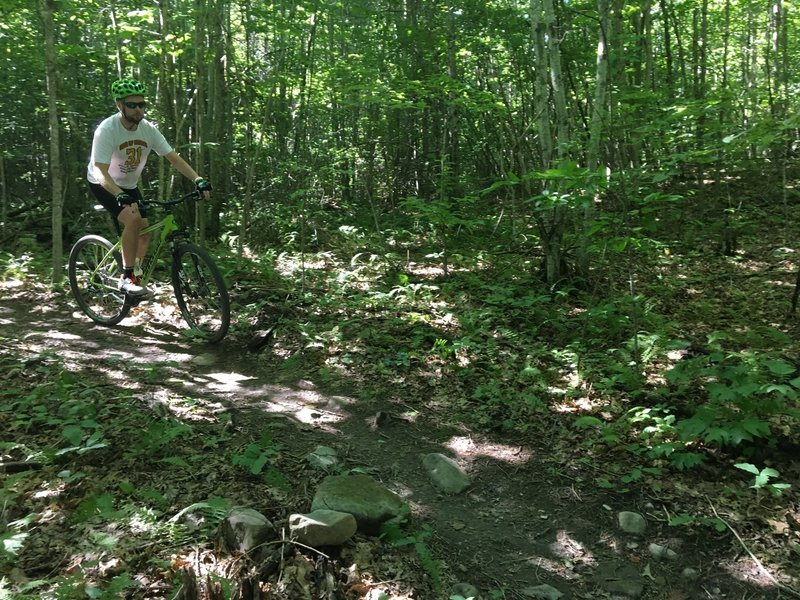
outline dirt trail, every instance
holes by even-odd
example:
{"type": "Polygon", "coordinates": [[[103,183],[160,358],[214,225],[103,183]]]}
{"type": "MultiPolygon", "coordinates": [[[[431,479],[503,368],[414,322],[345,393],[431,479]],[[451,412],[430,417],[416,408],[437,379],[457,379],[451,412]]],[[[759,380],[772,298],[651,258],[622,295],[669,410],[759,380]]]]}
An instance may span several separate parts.
{"type": "MultiPolygon", "coordinates": [[[[552,439],[516,439],[474,434],[466,429],[438,427],[423,406],[415,406],[417,416],[402,416],[408,407],[385,405],[360,398],[357,389],[344,394],[327,392],[309,379],[278,381],[269,356],[247,353],[246,344],[234,336],[211,348],[180,337],[180,329],[169,324],[173,315],[144,308],[115,328],[92,325],[67,299],[50,296],[44,303],[40,294],[7,283],[0,286],[0,335],[31,352],[56,351],[70,368],[87,369],[115,355],[118,364],[163,370],[164,380],[231,413],[235,428],[256,433],[267,422],[283,421],[285,452],[301,458],[321,443],[336,448],[349,467],[361,467],[408,500],[417,518],[431,526],[434,535],[426,541],[436,555],[446,560],[455,579],[475,584],[487,598],[490,590],[504,590],[506,598],[526,598],[525,589],[545,583],[556,587],[568,598],[605,598],[614,596],[599,582],[631,566],[645,586],[640,598],[652,599],[772,597],[729,539],[708,548],[697,545],[697,539],[684,539],[677,563],[660,563],[648,555],[647,545],[681,533],[667,529],[661,507],[634,496],[615,496],[576,479],[575,471],[553,452],[561,422],[553,416],[552,439]],[[456,497],[436,493],[421,465],[421,454],[438,451],[456,458],[472,476],[473,488],[456,497]],[[634,543],[619,534],[615,515],[624,509],[650,515],[647,539],[634,543]],[[699,582],[686,583],[679,574],[687,565],[699,571],[699,582]]],[[[290,511],[306,511],[309,506],[293,506],[290,511]]]]}

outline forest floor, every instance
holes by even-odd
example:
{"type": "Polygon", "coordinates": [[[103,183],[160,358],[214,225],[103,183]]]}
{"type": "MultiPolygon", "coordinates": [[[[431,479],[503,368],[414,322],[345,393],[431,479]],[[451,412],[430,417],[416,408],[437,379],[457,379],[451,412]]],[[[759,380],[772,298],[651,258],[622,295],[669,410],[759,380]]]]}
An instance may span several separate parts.
{"type": "MultiPolygon", "coordinates": [[[[367,473],[410,503],[412,521],[401,541],[359,535],[342,548],[317,551],[284,545],[277,568],[264,575],[264,598],[434,599],[455,597],[457,582],[473,584],[484,598],[537,598],[560,591],[565,598],[728,599],[800,597],[800,503],[800,455],[795,444],[771,449],[759,458],[793,486],[779,495],[748,488],[748,474],[730,468],[743,458],[719,452],[700,468],[644,477],[622,447],[587,445],[587,429],[575,426],[581,402],[535,413],[526,428],[513,431],[474,427],[457,419],[458,387],[446,381],[422,381],[408,377],[368,381],[336,376],[320,368],[315,345],[250,347],[253,331],[240,327],[218,345],[206,346],[183,336],[177,311],[168,300],[142,305],[118,327],[96,326],[79,312],[65,289],[54,292],[32,277],[10,276],[0,283],[1,462],[35,461],[38,470],[2,475],[0,534],[6,553],[0,556],[0,598],[172,597],[186,568],[206,577],[204,584],[222,589],[248,566],[245,558],[224,556],[213,533],[215,499],[258,510],[281,529],[291,513],[308,512],[315,487],[326,474],[310,467],[305,457],[321,444],[335,448],[344,462],[342,471],[367,473]],[[471,488],[459,495],[439,494],[422,467],[421,455],[436,451],[455,458],[472,478],[471,488]],[[618,513],[637,512],[648,520],[645,534],[635,537],[620,531],[618,513]],[[268,459],[265,472],[250,473],[239,460],[255,445],[268,459]],[[205,518],[178,531],[169,518],[191,506],[205,518]],[[673,559],[656,556],[652,543],[675,551],[673,559]],[[337,582],[323,594],[321,585],[327,573],[337,582]],[[62,448],[60,453],[35,452],[37,448],[62,448]]],[[[665,284],[660,301],[696,335],[756,319],[776,323],[796,344],[798,325],[782,321],[797,265],[762,247],[738,263],[709,251],[677,262],[669,277],[685,278],[679,289],[665,284]],[[703,314],[697,314],[697,296],[703,296],[703,314]]]]}

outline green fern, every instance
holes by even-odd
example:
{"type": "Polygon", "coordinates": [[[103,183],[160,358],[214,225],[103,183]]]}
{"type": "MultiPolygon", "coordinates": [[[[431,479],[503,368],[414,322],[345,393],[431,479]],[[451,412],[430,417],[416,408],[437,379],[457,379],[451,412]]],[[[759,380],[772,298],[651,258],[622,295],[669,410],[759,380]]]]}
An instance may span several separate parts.
{"type": "Polygon", "coordinates": [[[209,527],[216,527],[220,522],[226,518],[232,506],[232,502],[224,498],[214,497],[207,501],[194,503],[181,510],[168,521],[171,523],[177,523],[181,518],[185,514],[197,511],[202,512],[205,517],[209,527]]]}
{"type": "Polygon", "coordinates": [[[440,592],[441,590],[441,574],[438,562],[433,558],[428,547],[423,540],[419,540],[414,543],[414,548],[420,560],[421,565],[431,578],[435,591],[440,592]]]}
{"type": "Polygon", "coordinates": [[[441,571],[438,563],[433,557],[425,541],[433,532],[428,524],[423,524],[418,531],[409,532],[405,530],[403,519],[393,519],[384,523],[381,528],[381,537],[394,546],[400,547],[412,545],[418,556],[421,565],[431,578],[435,591],[440,593],[442,588],[441,577],[441,571]]]}

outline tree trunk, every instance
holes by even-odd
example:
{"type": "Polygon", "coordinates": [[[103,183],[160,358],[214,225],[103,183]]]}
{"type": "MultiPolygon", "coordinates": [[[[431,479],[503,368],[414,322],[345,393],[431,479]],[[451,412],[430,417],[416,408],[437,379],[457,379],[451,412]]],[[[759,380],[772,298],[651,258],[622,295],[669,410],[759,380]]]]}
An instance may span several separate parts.
{"type": "Polygon", "coordinates": [[[109,10],[113,33],[114,49],[114,53],[116,64],[118,78],[123,78],[126,66],[124,60],[122,52],[122,43],[119,34],[117,23],[116,7],[115,0],[111,0],[109,10]]]}
{"type": "MultiPolygon", "coordinates": [[[[157,84],[157,101],[163,116],[163,120],[160,128],[167,138],[176,144],[176,116],[175,112],[177,100],[174,93],[174,70],[172,66],[172,59],[169,53],[168,40],[170,21],[169,4],[168,0],[158,0],[158,15],[160,44],[159,65],[157,84]]],[[[172,187],[171,183],[172,179],[167,172],[164,160],[158,160],[158,198],[166,198],[170,196],[172,187]]]]}
{"type": "Polygon", "coordinates": [[[298,159],[307,156],[308,141],[307,137],[309,104],[308,99],[314,76],[314,53],[318,16],[315,12],[310,18],[310,27],[305,41],[301,67],[299,97],[299,107],[295,124],[294,157],[298,159]]]}
{"type": "MultiPolygon", "coordinates": [[[[196,146],[196,152],[193,166],[198,173],[206,175],[204,145],[206,138],[206,82],[207,72],[206,67],[207,37],[206,31],[209,20],[207,14],[209,0],[196,0],[195,9],[195,33],[194,37],[195,51],[195,73],[196,81],[194,142],[196,146]]],[[[199,244],[204,245],[206,236],[205,225],[205,218],[206,210],[203,202],[195,202],[195,223],[199,244]]]]}
{"type": "Polygon", "coordinates": [[[63,274],[63,237],[62,230],[63,192],[63,167],[60,154],[60,131],[57,99],[58,91],[58,75],[53,15],[54,9],[52,0],[41,0],[40,8],[44,25],[45,37],[45,55],[50,145],[50,172],[52,199],[52,265],[53,269],[52,282],[56,285],[61,282],[63,274]]]}
{"type": "Polygon", "coordinates": [[[663,43],[665,62],[664,82],[666,86],[668,97],[673,97],[674,83],[674,72],[673,74],[674,64],[671,31],[669,18],[668,5],[662,2],[662,17],[661,19],[663,31],[663,43]]]}
{"type": "Polygon", "coordinates": [[[215,193],[211,196],[209,204],[209,233],[212,239],[219,239],[221,231],[220,217],[222,210],[222,204],[227,195],[227,182],[223,174],[226,170],[223,165],[231,154],[229,133],[233,128],[231,111],[229,107],[230,95],[227,90],[227,63],[233,52],[230,46],[230,36],[225,34],[228,27],[229,3],[218,1],[212,13],[212,19],[209,25],[210,39],[210,47],[215,49],[211,72],[211,87],[210,91],[211,104],[209,108],[211,140],[215,143],[207,154],[209,167],[208,177],[214,184],[215,193]]]}
{"type": "Polygon", "coordinates": [[[244,247],[249,241],[250,224],[252,219],[252,210],[253,186],[255,179],[256,166],[257,166],[260,153],[264,143],[265,134],[270,116],[270,104],[268,101],[264,113],[264,119],[260,130],[258,133],[258,141],[251,144],[253,147],[252,156],[249,157],[245,181],[245,188],[240,224],[239,241],[238,248],[240,253],[243,251],[244,247]]]}
{"type": "Polygon", "coordinates": [[[5,166],[4,152],[0,150],[0,228],[1,226],[0,233],[5,234],[5,232],[8,216],[8,201],[6,181],[5,166]]]}
{"type": "MultiPolygon", "coordinates": [[[[536,75],[539,83],[536,90],[536,109],[538,116],[539,133],[543,170],[562,166],[568,155],[569,137],[565,94],[562,74],[560,44],[561,33],[557,29],[553,0],[531,0],[531,11],[536,61],[536,75]],[[557,137],[553,140],[552,122],[554,122],[557,137]],[[549,97],[552,93],[552,105],[549,97]]],[[[546,282],[552,287],[566,276],[563,258],[563,238],[567,214],[565,205],[557,201],[552,206],[538,211],[537,218],[544,254],[544,269],[546,282]]]]}
{"type": "MultiPolygon", "coordinates": [[[[608,86],[608,59],[609,51],[607,35],[609,23],[609,0],[597,0],[599,20],[596,67],[595,91],[591,111],[588,146],[587,151],[587,166],[590,173],[595,174],[599,171],[601,143],[603,138],[603,127],[607,114],[607,106],[606,102],[608,86]]],[[[580,276],[587,280],[589,273],[589,231],[596,216],[595,197],[587,202],[584,212],[583,225],[583,233],[581,237],[577,269],[580,276]]]]}
{"type": "MultiPolygon", "coordinates": [[[[772,115],[777,122],[786,119],[790,96],[789,87],[789,70],[787,38],[788,37],[787,12],[784,5],[783,0],[771,0],[769,7],[768,33],[770,40],[769,53],[772,57],[772,76],[774,100],[771,105],[772,115]]],[[[785,141],[779,137],[771,150],[777,165],[786,159],[787,151],[791,153],[791,148],[787,146],[785,141]]]]}
{"type": "Polygon", "coordinates": [[[675,49],[677,53],[678,64],[680,75],[681,86],[683,90],[689,90],[689,81],[687,71],[687,64],[680,24],[675,13],[675,10],[670,1],[671,0],[663,0],[664,4],[665,19],[672,24],[673,31],[675,35],[675,49]]]}
{"type": "Polygon", "coordinates": [[[547,27],[543,17],[543,8],[541,4],[544,0],[531,0],[532,30],[535,55],[535,113],[537,117],[538,135],[542,166],[546,169],[550,167],[553,154],[553,136],[551,126],[551,116],[552,112],[549,101],[549,87],[547,78],[548,68],[548,59],[546,51],[547,27]]]}

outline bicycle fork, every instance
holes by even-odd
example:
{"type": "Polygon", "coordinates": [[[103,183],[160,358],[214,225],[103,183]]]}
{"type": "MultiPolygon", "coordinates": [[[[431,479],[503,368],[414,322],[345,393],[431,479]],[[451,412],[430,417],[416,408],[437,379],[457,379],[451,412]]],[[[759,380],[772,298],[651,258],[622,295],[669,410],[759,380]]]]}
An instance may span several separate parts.
{"type": "Polygon", "coordinates": [[[182,254],[191,258],[191,264],[188,264],[182,260],[182,256],[180,252],[181,244],[186,241],[186,237],[178,232],[175,232],[169,236],[172,246],[171,250],[172,254],[172,261],[177,271],[178,280],[182,291],[186,298],[196,299],[202,295],[203,288],[205,287],[203,271],[195,254],[190,252],[182,254]]]}

